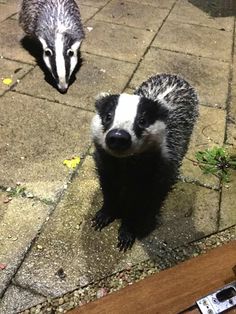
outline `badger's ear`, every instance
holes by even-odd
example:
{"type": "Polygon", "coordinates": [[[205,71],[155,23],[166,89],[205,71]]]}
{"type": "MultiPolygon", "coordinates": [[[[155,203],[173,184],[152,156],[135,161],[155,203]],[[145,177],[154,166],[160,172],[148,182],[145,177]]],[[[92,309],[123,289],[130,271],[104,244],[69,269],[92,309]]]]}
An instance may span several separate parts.
{"type": "Polygon", "coordinates": [[[105,97],[110,95],[110,93],[106,92],[102,92],[98,94],[95,98],[96,102],[97,101],[105,97]]]}
{"type": "Polygon", "coordinates": [[[45,40],[41,37],[38,38],[43,48],[44,51],[47,47],[47,44],[45,40]]]}
{"type": "Polygon", "coordinates": [[[71,50],[75,52],[76,51],[78,50],[80,46],[82,41],[77,41],[71,46],[71,50]]]}
{"type": "Polygon", "coordinates": [[[100,94],[96,96],[95,107],[97,112],[100,113],[102,112],[104,107],[105,107],[108,102],[108,97],[109,99],[110,95],[109,93],[100,93],[100,94]]]}
{"type": "Polygon", "coordinates": [[[95,107],[97,111],[99,114],[103,114],[107,112],[115,109],[118,102],[118,99],[120,95],[112,95],[108,93],[104,93],[99,95],[101,96],[96,100],[95,105],[95,107]]]}

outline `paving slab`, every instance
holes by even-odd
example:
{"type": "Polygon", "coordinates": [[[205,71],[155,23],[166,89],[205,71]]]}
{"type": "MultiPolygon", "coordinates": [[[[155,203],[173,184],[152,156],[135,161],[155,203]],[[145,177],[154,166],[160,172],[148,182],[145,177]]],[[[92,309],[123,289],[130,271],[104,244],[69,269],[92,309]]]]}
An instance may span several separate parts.
{"type": "Polygon", "coordinates": [[[23,48],[20,43],[21,39],[25,36],[18,24],[18,21],[14,19],[8,19],[1,23],[0,34],[0,56],[2,56],[9,59],[26,63],[33,64],[33,65],[36,63],[34,57],[30,55],[28,51],[23,48]]]}
{"type": "Polygon", "coordinates": [[[153,42],[152,45],[159,48],[186,53],[218,60],[229,61],[231,58],[232,38],[232,34],[230,32],[226,32],[216,29],[197,25],[193,25],[170,21],[166,21],[164,25],[153,42]]]}
{"type": "Polygon", "coordinates": [[[142,60],[129,85],[131,88],[135,88],[150,76],[157,73],[173,73],[178,74],[191,83],[197,90],[201,103],[203,104],[225,108],[228,92],[228,83],[230,66],[228,63],[194,56],[187,55],[183,53],[177,53],[152,47],[148,51],[143,60],[142,60]]]}
{"type": "Polygon", "coordinates": [[[109,1],[110,0],[77,0],[78,4],[80,5],[80,4],[94,7],[99,8],[100,8],[106,5],[109,1]]]}
{"type": "Polygon", "coordinates": [[[176,4],[169,16],[168,20],[176,22],[194,24],[211,27],[214,28],[224,31],[233,31],[234,19],[233,17],[213,17],[208,14],[199,8],[197,7],[187,0],[179,0],[176,4]]]}
{"type": "Polygon", "coordinates": [[[166,250],[191,241],[216,231],[216,225],[219,197],[219,193],[212,190],[185,183],[179,183],[174,189],[162,210],[161,216],[158,220],[157,229],[148,237],[141,241],[137,241],[131,251],[125,254],[118,251],[117,246],[117,237],[118,221],[113,223],[101,232],[95,231],[91,228],[91,218],[95,211],[100,208],[102,199],[98,181],[95,174],[92,157],[87,157],[77,177],[70,186],[65,196],[53,213],[50,220],[29,254],[16,275],[15,282],[45,296],[59,296],[80,286],[86,285],[124,268],[129,264],[135,264],[151,257],[157,259],[163,250],[163,242],[165,242],[166,250]]]}
{"type": "Polygon", "coordinates": [[[192,180],[196,180],[203,184],[219,188],[219,179],[212,175],[205,175],[199,167],[194,161],[196,161],[195,155],[197,151],[201,151],[216,146],[222,146],[224,142],[225,130],[226,116],[226,112],[223,110],[204,106],[200,106],[199,118],[193,132],[189,148],[185,158],[182,165],[181,172],[183,176],[192,180]]]}
{"type": "Polygon", "coordinates": [[[232,171],[234,170],[230,171],[230,182],[228,183],[223,184],[222,191],[221,202],[220,211],[219,230],[223,230],[231,226],[236,225],[236,214],[235,205],[236,185],[236,170],[232,171]]]}
{"type": "MultiPolygon", "coordinates": [[[[142,3],[147,5],[161,8],[171,9],[171,8],[176,1],[177,0],[143,0],[142,3]]],[[[130,2],[139,3],[141,2],[138,0],[129,0],[130,2]]]]}
{"type": "Polygon", "coordinates": [[[99,8],[87,6],[85,5],[80,5],[80,0],[79,3],[79,7],[81,15],[82,20],[83,24],[85,22],[93,16],[99,9],[99,8]]]}
{"type": "Polygon", "coordinates": [[[127,26],[114,24],[91,20],[87,24],[86,22],[86,27],[92,27],[92,30],[90,32],[86,31],[86,41],[84,41],[80,51],[82,51],[111,58],[135,63],[139,61],[148,46],[153,38],[155,33],[148,30],[144,30],[128,27],[127,26]]]}
{"type": "Polygon", "coordinates": [[[90,143],[90,123],[92,115],[88,112],[69,107],[24,95],[18,94],[13,92],[9,92],[1,98],[0,110],[1,112],[1,128],[0,149],[1,153],[0,170],[0,186],[15,186],[18,182],[32,192],[34,196],[53,200],[57,197],[57,193],[61,191],[70,176],[68,168],[62,162],[75,156],[83,156],[88,150],[90,143]]]}
{"type": "Polygon", "coordinates": [[[37,201],[19,197],[13,197],[13,199],[6,204],[1,202],[0,206],[3,207],[3,214],[0,218],[0,263],[5,264],[6,268],[0,271],[0,298],[25,256],[29,248],[42,226],[48,216],[50,211],[50,207],[37,201]]]}
{"type": "Polygon", "coordinates": [[[11,16],[18,11],[19,7],[19,6],[15,1],[12,3],[7,3],[9,2],[4,3],[0,2],[0,11],[1,13],[0,18],[0,22],[4,21],[5,20],[11,16]]]}
{"type": "Polygon", "coordinates": [[[102,57],[90,55],[83,52],[83,64],[76,75],[77,79],[69,88],[67,94],[61,94],[44,80],[44,74],[38,66],[30,73],[17,85],[16,90],[21,93],[25,93],[33,96],[43,98],[73,106],[87,109],[94,110],[95,97],[102,92],[108,91],[116,93],[121,92],[129,80],[130,74],[134,71],[135,65],[130,63],[120,61],[102,57]]]}
{"type": "Polygon", "coordinates": [[[138,28],[145,29],[158,30],[164,20],[169,12],[169,9],[162,9],[148,5],[144,5],[143,3],[136,3],[125,1],[113,0],[106,6],[95,16],[95,20],[99,20],[138,28]],[[141,20],[140,15],[141,17],[144,11],[145,14],[141,20]]]}
{"type": "Polygon", "coordinates": [[[3,297],[0,301],[0,313],[3,314],[15,314],[45,301],[47,299],[44,297],[33,293],[28,290],[23,289],[20,287],[14,285],[10,285],[3,297]]]}
{"type": "Polygon", "coordinates": [[[0,81],[1,79],[0,86],[0,96],[8,90],[17,82],[29,72],[33,67],[29,65],[4,59],[5,58],[0,58],[0,81]],[[4,84],[2,80],[6,78],[10,78],[12,81],[12,83],[8,85],[4,84]]]}

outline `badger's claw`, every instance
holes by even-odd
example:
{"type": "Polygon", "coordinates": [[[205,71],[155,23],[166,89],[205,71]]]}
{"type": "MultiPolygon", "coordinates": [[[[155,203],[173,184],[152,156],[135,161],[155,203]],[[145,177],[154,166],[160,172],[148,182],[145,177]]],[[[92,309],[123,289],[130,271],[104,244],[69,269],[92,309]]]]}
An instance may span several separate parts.
{"type": "Polygon", "coordinates": [[[96,228],[94,229],[100,231],[105,227],[111,223],[114,219],[114,217],[108,214],[108,213],[101,209],[101,210],[98,211],[92,219],[92,227],[96,228]]]}
{"type": "Polygon", "coordinates": [[[121,227],[119,231],[118,238],[118,242],[117,246],[119,250],[119,251],[123,251],[125,252],[132,247],[135,241],[135,235],[127,230],[126,228],[121,227]]]}

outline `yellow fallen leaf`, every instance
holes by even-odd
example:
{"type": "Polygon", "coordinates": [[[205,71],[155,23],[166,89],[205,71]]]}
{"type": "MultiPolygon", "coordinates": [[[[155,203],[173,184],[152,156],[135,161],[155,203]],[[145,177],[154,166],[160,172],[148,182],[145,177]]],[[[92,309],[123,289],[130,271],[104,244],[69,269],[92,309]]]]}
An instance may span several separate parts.
{"type": "Polygon", "coordinates": [[[69,160],[64,160],[63,163],[65,165],[69,168],[71,169],[75,169],[78,164],[79,166],[80,161],[80,157],[75,157],[69,160]]]}
{"type": "Polygon", "coordinates": [[[11,85],[12,83],[12,79],[10,78],[5,78],[2,80],[3,84],[7,85],[11,85]]]}

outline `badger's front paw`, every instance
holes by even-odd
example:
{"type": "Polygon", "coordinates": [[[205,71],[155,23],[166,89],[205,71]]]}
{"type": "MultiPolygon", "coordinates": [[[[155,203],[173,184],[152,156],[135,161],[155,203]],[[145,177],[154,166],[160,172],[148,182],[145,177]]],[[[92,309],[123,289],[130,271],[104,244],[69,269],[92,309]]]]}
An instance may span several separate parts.
{"type": "Polygon", "coordinates": [[[124,251],[124,252],[132,247],[135,241],[135,235],[126,228],[127,227],[121,226],[118,233],[118,243],[117,247],[119,248],[119,251],[124,251]]]}
{"type": "Polygon", "coordinates": [[[115,218],[111,215],[108,214],[105,210],[101,209],[95,215],[92,220],[92,225],[95,229],[100,231],[105,227],[111,223],[115,218]]]}

